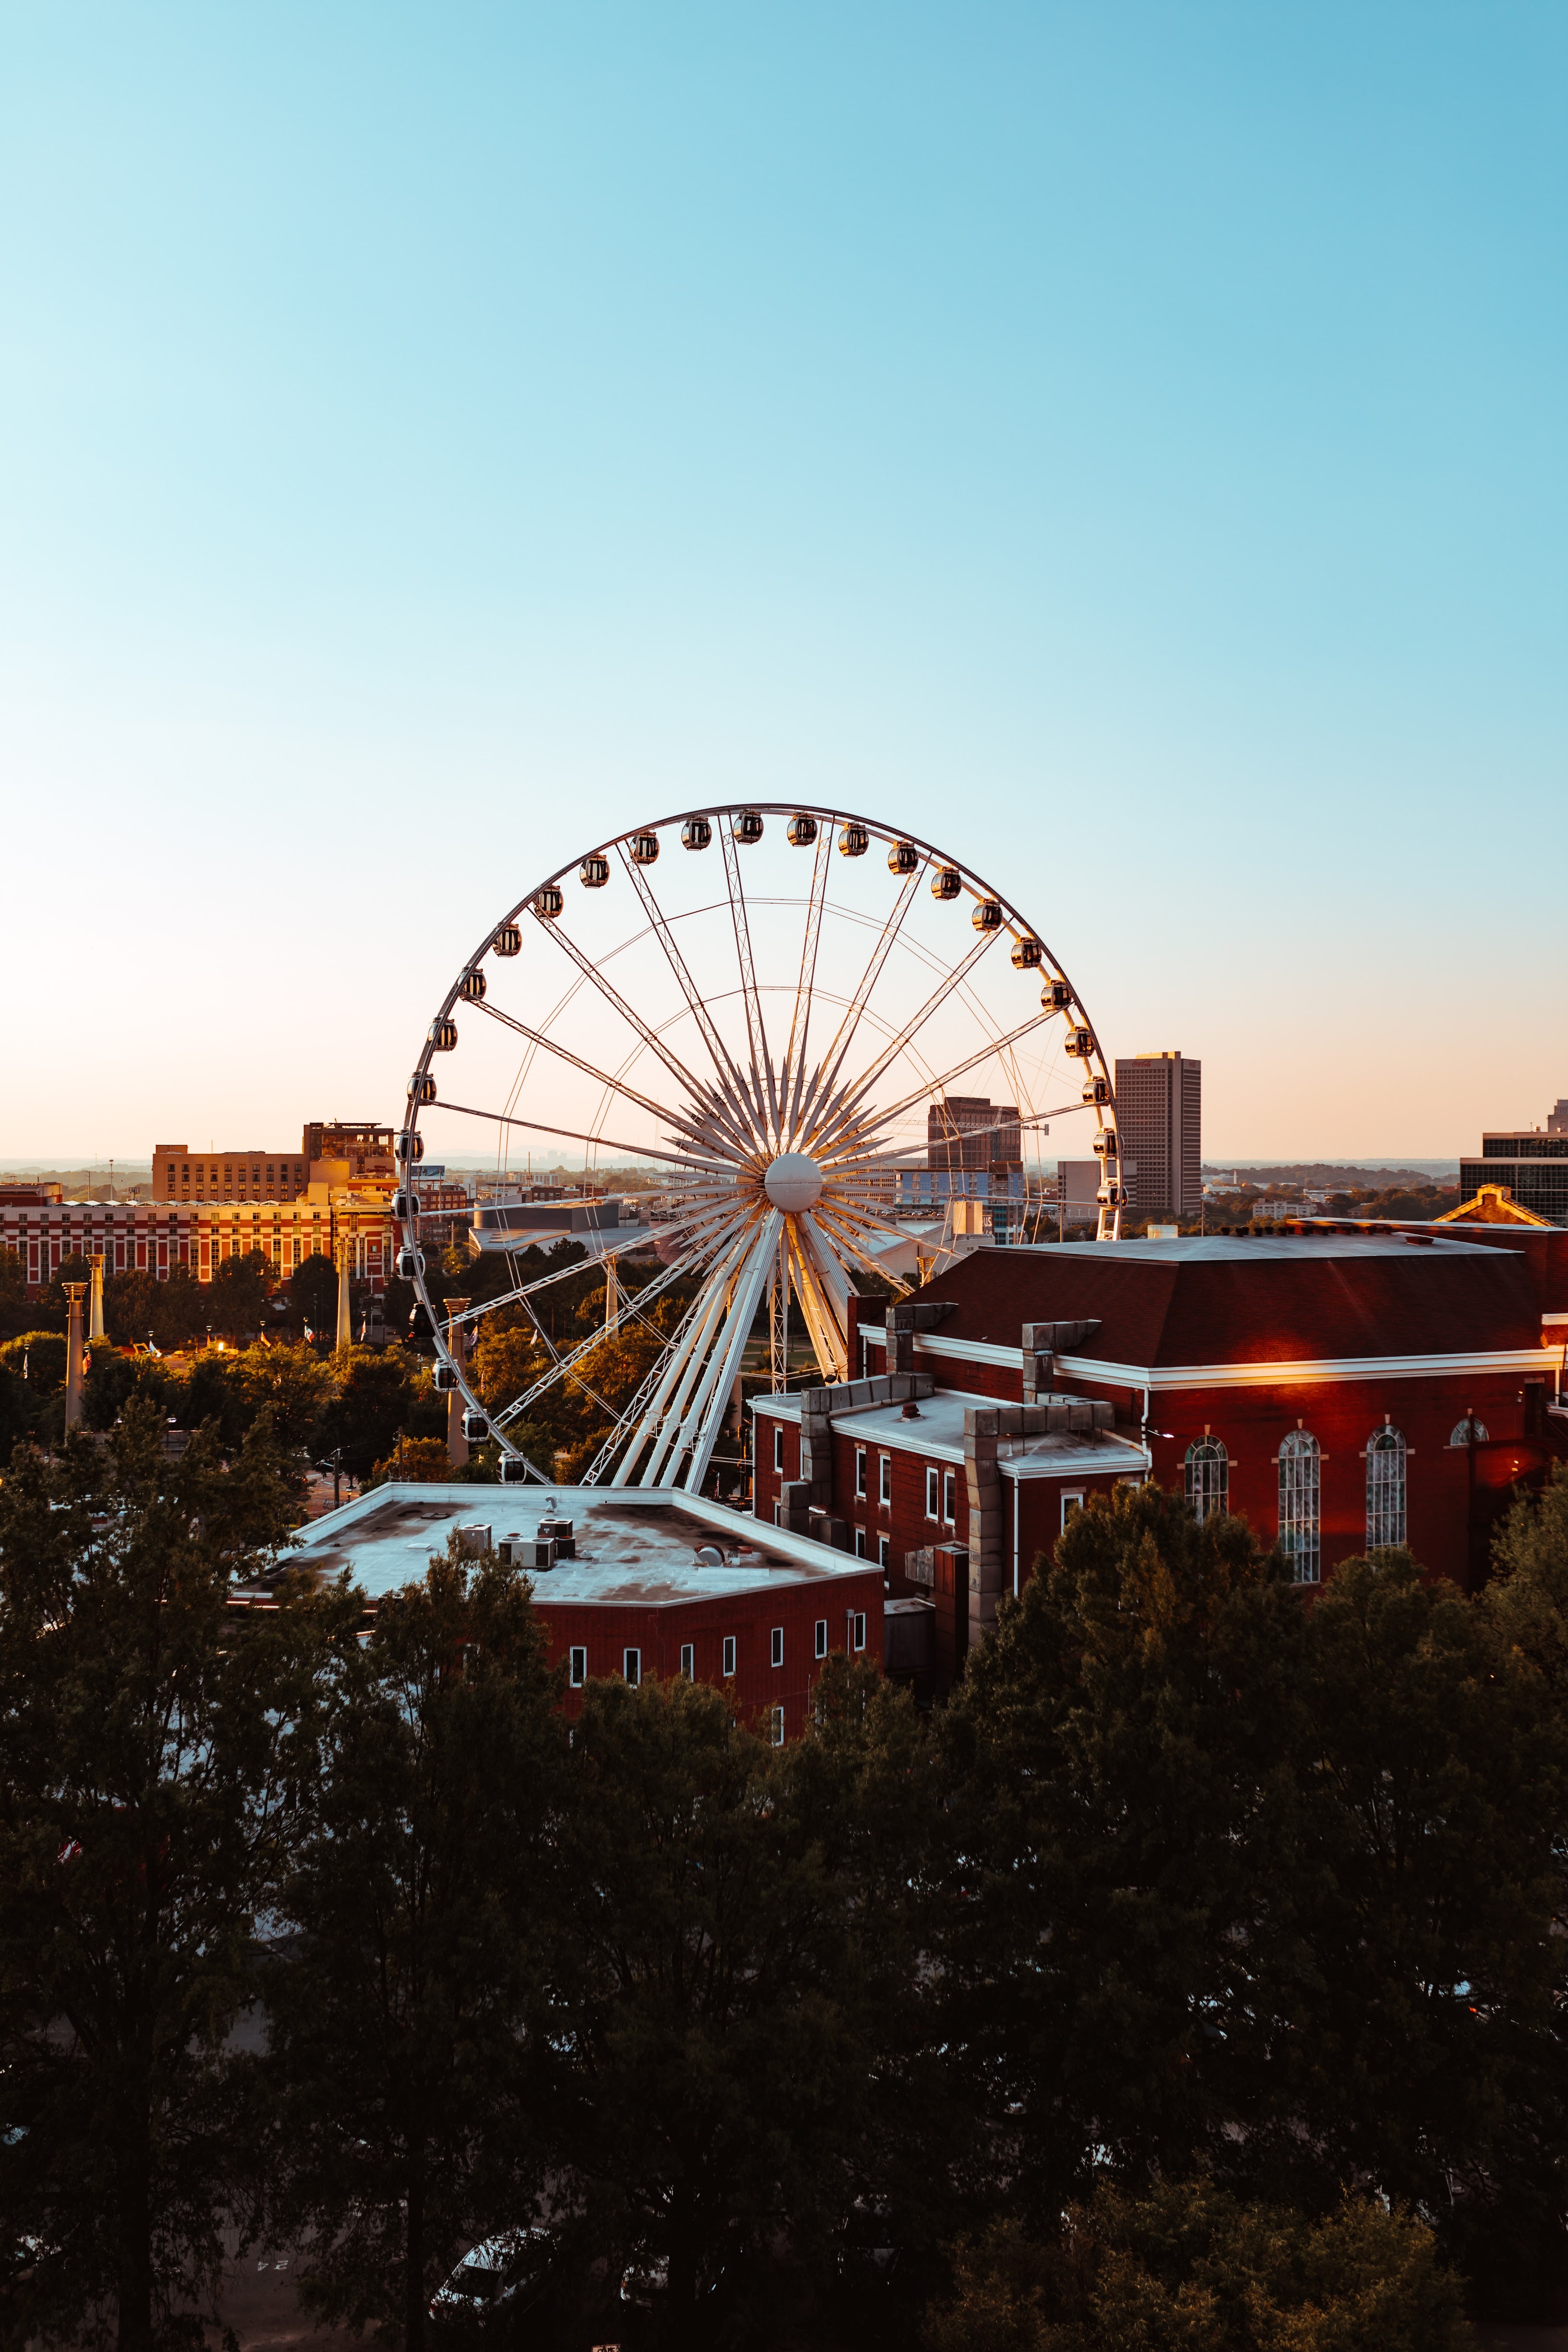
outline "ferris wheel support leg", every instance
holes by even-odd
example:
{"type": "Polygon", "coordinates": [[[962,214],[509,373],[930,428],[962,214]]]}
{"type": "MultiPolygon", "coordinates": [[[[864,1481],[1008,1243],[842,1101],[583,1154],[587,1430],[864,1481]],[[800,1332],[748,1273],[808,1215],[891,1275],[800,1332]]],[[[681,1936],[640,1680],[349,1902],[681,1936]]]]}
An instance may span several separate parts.
{"type": "Polygon", "coordinates": [[[691,1399],[729,1307],[735,1284],[748,1254],[744,1235],[732,1247],[711,1276],[710,1294],[702,1314],[648,1418],[653,1444],[649,1457],[637,1484],[647,1487],[669,1483],[661,1474],[680,1443],[691,1399]]]}
{"type": "Polygon", "coordinates": [[[751,1263],[739,1282],[729,1318],[727,1342],[715,1355],[696,1408],[699,1423],[689,1465],[683,1483],[688,1491],[700,1493],[710,1465],[712,1453],[728,1408],[731,1386],[742,1357],[774,1250],[776,1229],[783,1222],[775,1211],[754,1248],[751,1263]]]}

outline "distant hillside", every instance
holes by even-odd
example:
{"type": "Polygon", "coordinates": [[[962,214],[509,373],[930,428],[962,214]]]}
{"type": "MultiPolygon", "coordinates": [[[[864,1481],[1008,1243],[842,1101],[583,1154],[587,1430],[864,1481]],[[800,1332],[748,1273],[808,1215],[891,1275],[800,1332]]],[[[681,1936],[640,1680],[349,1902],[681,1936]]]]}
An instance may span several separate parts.
{"type": "Polygon", "coordinates": [[[1281,1184],[1334,1191],[1384,1190],[1402,1186],[1426,1187],[1443,1181],[1458,1183],[1458,1163],[1429,1163],[1424,1168],[1381,1166],[1374,1167],[1325,1163],[1255,1164],[1234,1162],[1203,1165],[1203,1177],[1210,1182],[1223,1182],[1234,1174],[1245,1184],[1267,1187],[1281,1184]]]}

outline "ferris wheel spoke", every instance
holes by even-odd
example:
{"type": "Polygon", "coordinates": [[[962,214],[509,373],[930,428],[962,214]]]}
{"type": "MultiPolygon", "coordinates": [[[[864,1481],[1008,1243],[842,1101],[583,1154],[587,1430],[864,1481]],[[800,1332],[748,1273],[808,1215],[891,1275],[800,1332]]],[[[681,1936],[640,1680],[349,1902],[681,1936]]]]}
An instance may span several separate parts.
{"type": "Polygon", "coordinates": [[[767,1278],[784,1220],[776,1209],[764,1219],[733,1289],[720,1343],[714,1349],[687,1415],[690,1456],[682,1483],[689,1492],[700,1493],[704,1482],[767,1278]]]}
{"type": "Polygon", "coordinates": [[[689,1122],[681,1116],[626,1083],[622,1077],[605,1073],[557,1041],[536,1030],[487,1001],[478,1007],[486,1015],[530,1042],[536,1048],[547,1051],[603,1087],[610,1094],[617,1094],[679,1131],[689,1128],[689,1122]]]}
{"type": "MultiPolygon", "coordinates": [[[[533,1318],[541,1339],[555,1359],[549,1369],[491,1419],[496,1428],[503,1428],[524,1414],[529,1405],[560,1381],[574,1374],[576,1365],[602,1342],[602,1332],[589,1334],[563,1354],[533,1318]]],[[[675,1262],[637,1295],[645,1305],[683,1276],[696,1270],[700,1255],[695,1253],[675,1262]]],[[[603,1410],[614,1419],[614,1410],[595,1396],[603,1410]]],[[[591,1395],[595,1394],[579,1377],[579,1384],[591,1395]]]]}
{"type": "Polygon", "coordinates": [[[899,938],[917,890],[921,873],[918,867],[903,878],[895,906],[884,925],[857,989],[819,1068],[816,1084],[824,1095],[833,1087],[850,1048],[869,999],[889,957],[899,938]]]}
{"type": "Polygon", "coordinates": [[[871,1227],[826,1209],[825,1202],[819,1201],[817,1207],[818,1219],[825,1231],[861,1269],[890,1283],[900,1296],[907,1295],[910,1286],[879,1264],[876,1257],[864,1244],[862,1234],[868,1230],[891,1230],[884,1227],[871,1227]]]}
{"type": "MultiPolygon", "coordinates": [[[[950,1083],[1037,1029],[1053,1016],[1037,1012],[1031,1018],[1001,1038],[988,1039],[973,1053],[889,1107],[874,1113],[874,1128],[884,1128],[919,1102],[945,1094],[950,1083]]],[[[865,1082],[838,1117],[847,1123],[865,1092],[865,1082]]],[[[837,1138],[832,1131],[820,1142],[818,1150],[826,1154],[835,1151],[837,1138]]]]}
{"type": "Polygon", "coordinates": [[[773,1135],[776,1139],[779,1133],[778,1105],[758,987],[743,887],[732,825],[721,825],[720,835],[747,1025],[752,1087],[765,1125],[771,1111],[773,1135]],[[761,1092],[765,1079],[769,1102],[764,1108],[761,1092]]]}
{"type": "Polygon", "coordinates": [[[827,876],[831,867],[831,826],[818,826],[795,1003],[784,1065],[784,1083],[790,1095],[787,1114],[787,1129],[792,1139],[797,1131],[805,1077],[806,1047],[827,876]]]}
{"type": "MultiPolygon", "coordinates": [[[[563,928],[542,916],[535,916],[540,929],[572,960],[606,1002],[640,1037],[688,1094],[692,1103],[702,1105],[714,1114],[720,1112],[725,1098],[707,1082],[700,1080],[595,965],[592,963],[563,928]]],[[[645,907],[651,915],[651,928],[669,955],[673,944],[665,941],[668,926],[645,892],[645,907]]],[[[642,880],[641,870],[634,866],[628,868],[639,884],[642,880]]],[[[732,1105],[729,1116],[733,1123],[732,1105]]]]}
{"type": "Polygon", "coordinates": [[[662,1150],[650,1146],[565,1128],[556,1124],[523,1118],[509,1112],[497,1112],[456,1102],[442,1095],[426,1107],[484,1120],[499,1125],[626,1151],[637,1159],[658,1160],[681,1171],[693,1165],[690,1151],[662,1150]]]}
{"type": "Polygon", "coordinates": [[[844,1087],[830,1099],[825,1098],[820,1070],[814,1083],[807,1107],[815,1116],[813,1150],[818,1148],[823,1135],[841,1120],[846,1110],[860,1102],[974,968],[997,935],[992,932],[983,934],[899,1032],[882,1048],[858,1079],[844,1087]]]}
{"type": "Polygon", "coordinates": [[[742,1232],[710,1269],[706,1291],[694,1303],[676,1339],[668,1364],[646,1404],[612,1483],[618,1486],[627,1484],[646,1444],[652,1448],[638,1484],[647,1486],[659,1483],[658,1473],[675,1435],[682,1401],[694,1381],[722,1315],[733,1276],[746,1254],[747,1235],[742,1232]]]}
{"type": "Polygon", "coordinates": [[[721,1083],[720,1095],[730,1098],[731,1110],[742,1112],[742,1133],[754,1113],[743,1077],[725,1046],[710,1013],[703,993],[698,989],[668,922],[651,888],[644,870],[628,856],[624,845],[617,845],[618,852],[710,1055],[721,1083]]]}
{"type": "MultiPolygon", "coordinates": [[[[844,1379],[847,1374],[847,1313],[837,1312],[837,1303],[825,1282],[826,1267],[822,1260],[831,1255],[817,1228],[815,1234],[808,1216],[791,1222],[799,1227],[790,1234],[790,1271],[820,1372],[828,1383],[844,1379]]],[[[835,1260],[839,1286],[847,1303],[847,1286],[835,1260]]]]}

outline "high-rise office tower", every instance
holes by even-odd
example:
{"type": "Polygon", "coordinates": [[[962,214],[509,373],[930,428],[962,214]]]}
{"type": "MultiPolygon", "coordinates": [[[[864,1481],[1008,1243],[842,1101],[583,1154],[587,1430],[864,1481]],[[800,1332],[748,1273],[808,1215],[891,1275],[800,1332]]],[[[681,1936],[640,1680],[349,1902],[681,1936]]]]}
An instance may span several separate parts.
{"type": "Polygon", "coordinates": [[[1118,1059],[1115,1066],[1116,1108],[1121,1165],[1133,1191],[1132,1208],[1141,1216],[1196,1217],[1201,1204],[1201,1064],[1173,1050],[1118,1059]]]}

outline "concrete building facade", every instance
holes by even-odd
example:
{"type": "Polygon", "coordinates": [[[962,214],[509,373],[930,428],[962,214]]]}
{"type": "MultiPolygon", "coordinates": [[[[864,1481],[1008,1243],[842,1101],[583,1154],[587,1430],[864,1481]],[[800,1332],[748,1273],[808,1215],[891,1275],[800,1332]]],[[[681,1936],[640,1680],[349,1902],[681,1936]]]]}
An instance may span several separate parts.
{"type": "Polygon", "coordinates": [[[1568,1098],[1559,1098],[1543,1129],[1484,1131],[1479,1157],[1462,1160],[1459,1180],[1462,1198],[1478,1194],[1484,1184],[1502,1185],[1517,1205],[1545,1217],[1556,1226],[1568,1226],[1568,1098]]]}
{"type": "Polygon", "coordinates": [[[1140,1216],[1198,1217],[1202,1203],[1201,1064],[1173,1050],[1118,1059],[1115,1066],[1116,1123],[1120,1140],[1121,1175],[1131,1192],[1131,1207],[1140,1216]]]}

